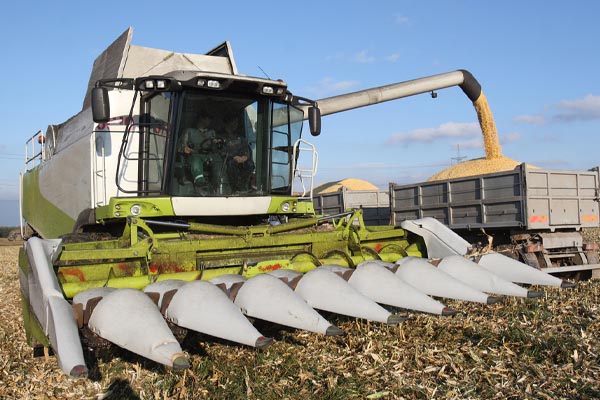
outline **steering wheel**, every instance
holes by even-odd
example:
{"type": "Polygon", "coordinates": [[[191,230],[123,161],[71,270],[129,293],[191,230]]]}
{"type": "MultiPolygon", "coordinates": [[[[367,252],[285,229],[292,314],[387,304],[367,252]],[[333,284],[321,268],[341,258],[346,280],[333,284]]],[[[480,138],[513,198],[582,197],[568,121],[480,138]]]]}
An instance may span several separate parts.
{"type": "Polygon", "coordinates": [[[212,137],[208,137],[210,138],[205,139],[200,143],[199,148],[199,152],[205,154],[218,151],[223,149],[226,141],[222,138],[212,137]]]}

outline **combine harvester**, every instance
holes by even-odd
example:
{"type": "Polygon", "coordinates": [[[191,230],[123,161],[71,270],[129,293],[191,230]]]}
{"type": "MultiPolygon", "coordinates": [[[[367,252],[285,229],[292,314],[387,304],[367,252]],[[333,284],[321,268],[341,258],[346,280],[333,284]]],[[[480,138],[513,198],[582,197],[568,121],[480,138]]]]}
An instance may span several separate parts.
{"type": "Polygon", "coordinates": [[[471,74],[461,70],[315,101],[292,95],[284,81],[255,78],[239,74],[228,42],[203,55],[182,54],[130,45],[130,28],[95,61],[82,111],[64,123],[36,133],[27,141],[26,170],[21,178],[24,246],[19,256],[24,325],[30,345],[52,347],[62,371],[74,377],[87,375],[83,349],[111,343],[178,370],[190,365],[177,339],[188,329],[254,347],[266,346],[273,340],[259,333],[247,316],[325,335],[338,335],[344,332],[317,313],[316,309],[389,324],[404,320],[379,304],[438,315],[451,315],[457,312],[429,296],[492,304],[505,296],[536,297],[542,294],[513,283],[567,287],[571,284],[492,252],[472,262],[469,244],[434,219],[407,221],[401,226],[365,226],[360,210],[329,216],[316,215],[310,198],[316,166],[316,150],[301,138],[302,122],[308,118],[312,135],[320,134],[320,116],[458,85],[474,103],[480,98],[481,88],[471,74]],[[309,160],[307,169],[298,164],[299,156],[309,160]],[[409,243],[407,230],[419,236],[409,243]]]}

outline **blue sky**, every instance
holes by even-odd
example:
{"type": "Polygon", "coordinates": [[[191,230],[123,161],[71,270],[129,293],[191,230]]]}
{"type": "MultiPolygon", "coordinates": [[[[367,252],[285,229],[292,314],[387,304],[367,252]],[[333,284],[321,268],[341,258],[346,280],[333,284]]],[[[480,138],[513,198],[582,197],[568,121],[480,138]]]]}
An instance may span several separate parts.
{"type": "MultiPolygon", "coordinates": [[[[0,147],[0,225],[18,224],[18,175],[23,167],[24,140],[36,131],[63,122],[80,110],[93,62],[100,52],[130,25],[134,27],[133,44],[190,53],[203,53],[225,40],[231,41],[239,71],[248,75],[268,76],[285,80],[294,94],[315,99],[459,69],[469,69],[481,84],[492,109],[505,156],[544,168],[561,169],[588,169],[600,164],[600,23],[600,1],[399,1],[205,2],[194,1],[150,2],[37,2],[25,1],[4,4],[1,31],[3,56],[0,68],[3,89],[0,93],[3,126],[0,147]]],[[[439,91],[436,99],[423,95],[324,117],[321,137],[310,139],[319,150],[318,183],[349,177],[366,179],[385,189],[389,182],[406,183],[424,180],[450,164],[460,145],[460,155],[470,159],[484,156],[476,115],[470,102],[457,87],[439,91]]]]}

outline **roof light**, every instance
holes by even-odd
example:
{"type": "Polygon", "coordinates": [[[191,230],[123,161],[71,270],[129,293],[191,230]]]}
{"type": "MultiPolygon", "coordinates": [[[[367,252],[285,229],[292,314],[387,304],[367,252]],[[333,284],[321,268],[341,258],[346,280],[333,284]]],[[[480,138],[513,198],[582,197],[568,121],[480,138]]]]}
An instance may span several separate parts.
{"type": "Polygon", "coordinates": [[[205,86],[206,84],[206,80],[204,79],[198,79],[197,84],[199,86],[205,86]]]}
{"type": "Polygon", "coordinates": [[[162,77],[156,76],[154,77],[149,77],[139,78],[135,80],[135,85],[138,90],[147,91],[162,91],[174,89],[177,90],[179,87],[178,82],[167,77],[162,77]]]}
{"type": "Polygon", "coordinates": [[[274,91],[273,87],[269,86],[263,86],[262,91],[265,94],[273,94],[274,92],[274,91]]]}
{"type": "Polygon", "coordinates": [[[282,95],[284,93],[284,89],[280,87],[281,88],[277,88],[276,93],[278,95],[282,95]]]}
{"type": "Polygon", "coordinates": [[[221,86],[220,82],[216,80],[208,80],[207,85],[208,87],[212,88],[219,89],[221,86]]]}

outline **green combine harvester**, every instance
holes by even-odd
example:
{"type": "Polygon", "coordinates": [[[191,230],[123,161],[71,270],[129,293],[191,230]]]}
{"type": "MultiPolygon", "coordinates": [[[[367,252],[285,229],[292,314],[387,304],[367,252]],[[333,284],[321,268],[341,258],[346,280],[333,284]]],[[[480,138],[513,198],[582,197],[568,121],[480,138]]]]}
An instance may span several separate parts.
{"type": "Polygon", "coordinates": [[[249,77],[239,74],[228,42],[201,56],[132,46],[130,28],[96,59],[82,111],[61,125],[52,125],[27,140],[26,170],[21,177],[22,235],[27,239],[19,257],[24,324],[30,345],[52,348],[64,373],[75,377],[88,375],[82,349],[111,343],[172,368],[187,368],[190,364],[178,341],[188,329],[254,347],[266,346],[273,340],[259,333],[247,316],[326,335],[340,335],[343,331],[323,318],[315,309],[391,324],[404,320],[379,304],[439,315],[451,315],[457,312],[429,296],[493,304],[504,296],[536,297],[542,293],[519,286],[513,282],[567,287],[568,283],[493,252],[474,252],[469,244],[434,219],[406,221],[401,226],[366,227],[359,209],[335,215],[315,215],[311,199],[318,158],[315,148],[301,137],[304,120],[308,120],[312,135],[320,134],[320,116],[458,85],[473,102],[481,95],[481,87],[468,71],[457,71],[314,101],[292,94],[284,81],[249,77]]]}

